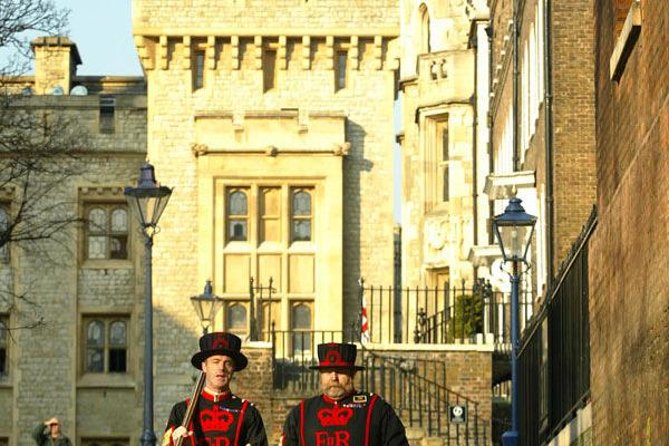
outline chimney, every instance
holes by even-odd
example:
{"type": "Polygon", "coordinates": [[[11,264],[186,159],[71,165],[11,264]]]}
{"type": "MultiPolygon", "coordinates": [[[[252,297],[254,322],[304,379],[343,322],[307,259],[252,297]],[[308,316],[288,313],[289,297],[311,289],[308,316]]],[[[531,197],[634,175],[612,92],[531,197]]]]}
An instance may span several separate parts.
{"type": "Polygon", "coordinates": [[[72,86],[72,82],[76,74],[76,67],[82,63],[76,44],[66,37],[62,36],[50,36],[36,38],[30,43],[35,56],[34,93],[39,95],[48,94],[68,94],[72,86]]]}

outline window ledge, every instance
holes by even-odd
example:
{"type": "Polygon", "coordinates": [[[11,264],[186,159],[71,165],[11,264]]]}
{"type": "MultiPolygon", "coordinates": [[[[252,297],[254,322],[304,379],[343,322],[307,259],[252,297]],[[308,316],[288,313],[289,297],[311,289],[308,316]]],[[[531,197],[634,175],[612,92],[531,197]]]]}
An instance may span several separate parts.
{"type": "Polygon", "coordinates": [[[135,388],[136,384],[130,375],[126,374],[103,373],[95,374],[88,373],[81,376],[77,384],[78,389],[79,388],[135,388]]]}
{"type": "Polygon", "coordinates": [[[632,3],[624,24],[615,46],[613,53],[610,59],[610,79],[614,81],[619,81],[635,44],[641,31],[641,13],[639,0],[634,0],[632,3]]]}
{"type": "Polygon", "coordinates": [[[84,269],[133,269],[133,265],[131,260],[127,259],[120,260],[112,260],[108,259],[102,260],[96,260],[88,259],[83,262],[81,267],[84,269]]]}

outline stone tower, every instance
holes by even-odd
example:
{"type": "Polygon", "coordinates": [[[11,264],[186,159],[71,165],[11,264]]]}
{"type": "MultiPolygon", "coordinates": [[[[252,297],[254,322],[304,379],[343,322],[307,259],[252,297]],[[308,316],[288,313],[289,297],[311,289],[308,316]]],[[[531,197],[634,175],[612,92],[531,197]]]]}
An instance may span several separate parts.
{"type": "MultiPolygon", "coordinates": [[[[361,275],[370,283],[391,284],[393,279],[393,217],[392,182],[393,106],[397,70],[396,39],[399,33],[398,0],[295,0],[287,1],[230,0],[195,2],[188,0],[134,0],[133,5],[133,33],[148,85],[148,158],[155,166],[158,179],[175,189],[154,248],[154,287],[156,319],[157,385],[184,385],[200,324],[187,301],[208,278],[225,303],[215,322],[215,328],[233,331],[248,339],[267,340],[273,323],[277,330],[346,330],[359,314],[357,282],[361,275]],[[249,302],[249,282],[252,277],[254,287],[263,287],[264,299],[249,302]],[[271,277],[272,297],[267,297],[271,277]]],[[[315,347],[295,340],[288,348],[298,351],[315,347]]],[[[172,401],[156,401],[166,414],[172,401]]]]}

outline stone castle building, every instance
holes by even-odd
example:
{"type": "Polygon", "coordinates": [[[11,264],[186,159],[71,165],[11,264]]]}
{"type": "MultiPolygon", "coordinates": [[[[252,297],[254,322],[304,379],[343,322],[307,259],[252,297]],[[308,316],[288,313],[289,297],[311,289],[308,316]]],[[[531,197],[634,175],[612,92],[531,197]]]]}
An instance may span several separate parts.
{"type": "Polygon", "coordinates": [[[11,243],[2,247],[0,258],[0,322],[11,330],[0,330],[0,412],[5,414],[0,422],[0,445],[31,445],[30,433],[35,426],[55,414],[63,423],[64,431],[79,444],[112,444],[127,437],[127,432],[138,432],[141,413],[136,389],[141,377],[140,344],[143,277],[141,273],[142,258],[135,220],[129,213],[122,189],[137,173],[145,158],[147,117],[145,80],[140,77],[109,77],[77,76],[76,67],[81,61],[76,45],[63,36],[34,39],[35,75],[3,82],[3,98],[11,97],[10,108],[3,108],[3,112],[36,114],[45,120],[62,119],[64,131],[82,134],[68,153],[50,161],[63,175],[36,174],[30,181],[33,193],[6,183],[0,195],[0,220],[4,229],[26,211],[19,206],[29,202],[33,210],[23,222],[34,229],[61,221],[83,221],[87,223],[65,225],[52,237],[40,242],[11,243]],[[28,193],[38,198],[27,202],[21,196],[28,193]]]}
{"type": "MultiPolygon", "coordinates": [[[[635,294],[619,283],[604,259],[614,256],[605,242],[618,237],[628,251],[617,216],[633,183],[620,158],[637,174],[652,158],[647,141],[661,139],[655,126],[662,111],[657,99],[642,97],[656,106],[631,153],[623,141],[633,131],[632,118],[604,121],[616,106],[641,109],[625,76],[646,74],[639,59],[651,44],[625,48],[613,80],[603,74],[610,51],[592,59],[594,41],[613,52],[624,20],[611,30],[584,26],[593,16],[592,1],[410,0],[257,2],[253,0],[206,2],[133,0],[133,33],[144,77],[77,76],[76,66],[82,62],[74,43],[63,37],[34,40],[35,75],[13,81],[15,109],[69,115],[89,136],[72,162],[80,169],[53,189],[51,196],[82,221],[36,251],[11,244],[0,250],[0,286],[11,299],[1,300],[0,323],[31,329],[0,331],[0,413],[12,414],[0,420],[0,445],[27,445],[32,425],[56,413],[64,422],[65,431],[80,445],[136,445],[141,431],[143,383],[144,253],[135,218],[130,214],[121,188],[134,183],[145,158],[155,166],[157,179],[174,190],[155,237],[153,271],[154,321],[155,430],[159,434],[172,402],[189,394],[195,373],[189,361],[202,328],[189,301],[209,279],[224,304],[213,325],[242,335],[251,365],[235,382],[242,395],[257,403],[274,438],[287,408],[300,395],[273,392],[271,333],[344,332],[357,323],[360,311],[360,276],[369,284],[394,284],[393,159],[395,99],[401,101],[402,221],[401,283],[439,287],[488,277],[497,290],[508,287],[508,276],[499,273],[499,251],[491,236],[490,221],[514,195],[521,197],[527,211],[539,217],[532,253],[532,269],[524,283],[540,306],[596,200],[602,213],[592,250],[592,326],[604,335],[593,343],[593,376],[600,380],[610,365],[618,382],[629,378],[619,357],[608,353],[630,347],[611,330],[617,316],[605,310],[606,295],[635,294]],[[595,90],[603,115],[595,120],[595,90]],[[268,293],[260,301],[249,300],[249,293],[268,293]],[[605,137],[596,142],[595,121],[605,137]]],[[[445,364],[447,388],[476,401],[485,424],[491,420],[492,341],[484,335],[482,345],[370,345],[397,360],[435,358],[445,364]]],[[[619,430],[616,437],[606,434],[625,414],[607,403],[626,399],[600,383],[575,417],[579,435],[593,427],[596,437],[621,445],[633,434],[619,430]]],[[[11,221],[17,190],[8,187],[0,191],[0,224],[11,221]]],[[[291,337],[279,348],[292,355],[313,351],[315,339],[291,337]]],[[[645,315],[629,306],[629,331],[643,331],[645,315]]],[[[597,25],[613,21],[612,8],[596,8],[597,25]]],[[[410,304],[400,310],[401,318],[415,321],[417,307],[410,304]]],[[[657,334],[662,321],[657,315],[645,331],[657,334]]],[[[649,308],[662,309],[656,298],[645,298],[649,308]]],[[[625,19],[634,7],[615,9],[625,19]]],[[[648,425],[648,418],[636,417],[636,426],[648,425]]],[[[654,413],[660,418],[666,411],[660,403],[654,413]]],[[[650,429],[652,440],[667,433],[650,429]]],[[[637,206],[654,206],[651,196],[637,206]]],[[[660,6],[649,15],[667,14],[660,6]]],[[[659,254],[647,260],[660,266],[659,254]]]]}
{"type": "Polygon", "coordinates": [[[430,2],[404,1],[402,11],[402,66],[400,72],[400,86],[402,94],[402,132],[400,136],[403,169],[402,188],[402,237],[403,281],[409,285],[425,285],[449,288],[450,282],[459,283],[462,278],[471,281],[474,273],[467,258],[473,242],[474,226],[474,154],[472,150],[474,109],[472,101],[474,97],[474,52],[468,45],[469,20],[462,1],[440,1],[430,2]]]}

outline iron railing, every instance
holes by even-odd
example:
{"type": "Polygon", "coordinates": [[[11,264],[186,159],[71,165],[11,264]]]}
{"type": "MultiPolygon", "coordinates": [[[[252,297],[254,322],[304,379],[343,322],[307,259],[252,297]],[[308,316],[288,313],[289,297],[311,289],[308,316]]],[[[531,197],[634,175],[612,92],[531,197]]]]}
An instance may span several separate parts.
{"type": "MultiPolygon", "coordinates": [[[[510,294],[492,290],[491,284],[481,279],[469,288],[464,281],[458,286],[446,288],[434,287],[405,287],[401,288],[369,286],[360,279],[360,302],[366,309],[370,341],[374,343],[421,343],[436,344],[459,343],[481,343],[494,342],[497,350],[506,352],[510,352],[510,325],[511,321],[510,294]]],[[[521,331],[533,315],[532,293],[524,289],[520,295],[521,331]]]]}
{"type": "Polygon", "coordinates": [[[594,210],[590,218],[562,268],[546,301],[522,338],[519,353],[519,393],[521,413],[520,433],[522,446],[544,445],[574,418],[576,411],[586,405],[590,394],[589,301],[588,266],[588,242],[597,222],[596,214],[594,210]]]}
{"type": "Polygon", "coordinates": [[[361,373],[362,388],[380,395],[394,407],[398,414],[409,427],[422,428],[429,437],[441,437],[446,445],[488,446],[490,437],[490,423],[481,418],[477,402],[445,387],[446,377],[446,365],[443,361],[435,360],[398,358],[384,355],[362,348],[362,365],[366,367],[361,373]],[[449,406],[458,406],[466,408],[467,418],[461,423],[454,423],[449,418],[449,406]]]}
{"type": "MultiPolygon", "coordinates": [[[[478,402],[446,387],[446,363],[438,360],[398,358],[368,350],[363,347],[360,351],[360,364],[366,368],[356,378],[361,389],[378,394],[390,403],[408,427],[422,428],[429,437],[441,437],[445,445],[486,446],[490,444],[490,423],[480,416],[478,402]],[[449,406],[463,406],[467,412],[466,420],[460,423],[453,423],[448,419],[449,406]]],[[[322,342],[350,342],[359,339],[359,333],[355,331],[344,332],[340,331],[280,331],[273,330],[271,334],[273,349],[273,374],[275,391],[286,391],[293,395],[310,396],[321,392],[318,372],[309,368],[318,363],[316,345],[322,342]]]]}

